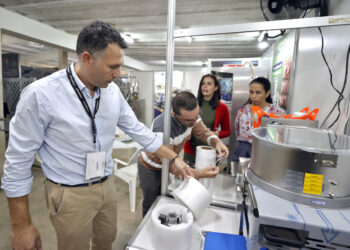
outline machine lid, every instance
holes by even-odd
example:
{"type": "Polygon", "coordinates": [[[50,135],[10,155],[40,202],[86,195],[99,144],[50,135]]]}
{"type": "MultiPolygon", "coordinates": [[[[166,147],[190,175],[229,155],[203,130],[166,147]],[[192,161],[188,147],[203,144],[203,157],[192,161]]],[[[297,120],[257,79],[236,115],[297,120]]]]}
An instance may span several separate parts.
{"type": "Polygon", "coordinates": [[[256,138],[266,142],[281,146],[300,149],[309,152],[327,154],[346,155],[350,155],[350,137],[345,135],[341,135],[337,134],[330,130],[318,129],[314,128],[290,126],[280,125],[275,126],[271,126],[256,128],[252,130],[252,135],[256,138]]]}

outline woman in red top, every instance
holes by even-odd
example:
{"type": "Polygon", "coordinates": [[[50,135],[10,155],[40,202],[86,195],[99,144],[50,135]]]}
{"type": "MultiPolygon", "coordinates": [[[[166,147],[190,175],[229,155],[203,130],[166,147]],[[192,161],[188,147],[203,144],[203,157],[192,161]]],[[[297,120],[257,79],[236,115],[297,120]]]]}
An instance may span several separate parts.
{"type": "MultiPolygon", "coordinates": [[[[218,137],[221,138],[229,137],[231,132],[230,116],[228,106],[220,100],[221,96],[220,85],[217,79],[214,75],[210,74],[206,74],[201,78],[199,87],[198,92],[197,98],[200,108],[200,112],[201,118],[205,125],[210,129],[215,132],[218,137]]],[[[195,151],[197,146],[202,145],[207,145],[198,139],[192,136],[191,140],[186,143],[184,147],[185,152],[184,157],[185,162],[193,165],[195,161],[196,152],[195,151]]]]}

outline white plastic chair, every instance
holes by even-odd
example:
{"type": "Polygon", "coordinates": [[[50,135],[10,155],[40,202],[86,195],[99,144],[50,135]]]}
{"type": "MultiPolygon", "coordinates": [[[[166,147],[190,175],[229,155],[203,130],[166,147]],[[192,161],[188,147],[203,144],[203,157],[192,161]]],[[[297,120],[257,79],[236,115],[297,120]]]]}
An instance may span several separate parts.
{"type": "Polygon", "coordinates": [[[125,162],[121,160],[117,159],[113,159],[114,163],[114,175],[118,177],[123,180],[129,184],[130,208],[131,212],[135,212],[136,196],[136,188],[137,178],[138,172],[137,163],[132,163],[133,159],[137,156],[141,149],[139,147],[129,160],[128,162],[125,162]],[[126,166],[122,168],[118,168],[118,164],[126,166]]]}

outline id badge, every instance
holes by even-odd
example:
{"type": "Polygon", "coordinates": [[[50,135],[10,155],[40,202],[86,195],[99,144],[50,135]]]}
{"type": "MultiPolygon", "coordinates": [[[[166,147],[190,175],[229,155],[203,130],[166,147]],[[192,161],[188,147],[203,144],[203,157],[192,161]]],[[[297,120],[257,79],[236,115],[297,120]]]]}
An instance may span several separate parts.
{"type": "Polygon", "coordinates": [[[92,153],[87,153],[86,165],[86,169],[85,180],[90,180],[95,178],[104,177],[105,175],[106,153],[104,152],[94,152],[92,153]]]}

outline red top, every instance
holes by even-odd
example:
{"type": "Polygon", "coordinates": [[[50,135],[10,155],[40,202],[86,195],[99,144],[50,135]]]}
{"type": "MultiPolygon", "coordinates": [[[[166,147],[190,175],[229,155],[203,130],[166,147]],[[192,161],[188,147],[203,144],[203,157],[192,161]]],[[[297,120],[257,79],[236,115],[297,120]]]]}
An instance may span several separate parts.
{"type": "MultiPolygon", "coordinates": [[[[230,136],[231,132],[231,128],[230,115],[229,110],[227,106],[224,102],[220,101],[216,109],[215,118],[213,127],[213,131],[214,131],[218,130],[220,125],[220,129],[218,135],[219,138],[225,138],[230,136]]],[[[184,147],[184,151],[189,154],[193,155],[194,153],[193,149],[190,144],[190,141],[187,141],[184,147]]]]}

